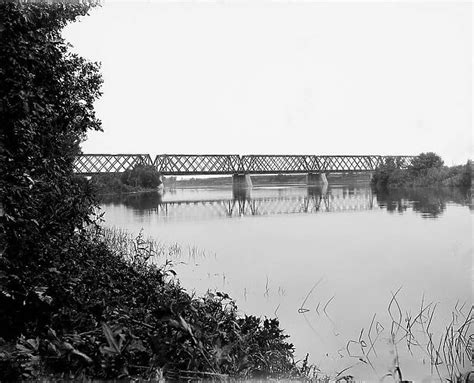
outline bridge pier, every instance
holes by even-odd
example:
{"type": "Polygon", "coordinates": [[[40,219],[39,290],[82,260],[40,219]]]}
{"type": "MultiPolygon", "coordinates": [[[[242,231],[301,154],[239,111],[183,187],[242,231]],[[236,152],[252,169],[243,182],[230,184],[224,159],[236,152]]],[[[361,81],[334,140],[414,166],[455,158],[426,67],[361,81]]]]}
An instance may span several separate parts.
{"type": "Polygon", "coordinates": [[[247,188],[233,187],[232,196],[234,201],[240,201],[249,200],[252,198],[251,191],[252,189],[248,187],[247,188]]]}
{"type": "Polygon", "coordinates": [[[308,173],[307,176],[307,185],[310,186],[327,186],[328,184],[326,173],[308,173]]]}
{"type": "Polygon", "coordinates": [[[232,181],[233,179],[233,187],[234,191],[237,190],[243,190],[247,189],[252,188],[253,184],[249,174],[233,174],[232,181]]]}
{"type": "Polygon", "coordinates": [[[319,197],[324,196],[328,194],[328,185],[326,184],[324,185],[317,185],[319,186],[312,185],[308,185],[307,187],[307,191],[308,197],[319,197]]]}

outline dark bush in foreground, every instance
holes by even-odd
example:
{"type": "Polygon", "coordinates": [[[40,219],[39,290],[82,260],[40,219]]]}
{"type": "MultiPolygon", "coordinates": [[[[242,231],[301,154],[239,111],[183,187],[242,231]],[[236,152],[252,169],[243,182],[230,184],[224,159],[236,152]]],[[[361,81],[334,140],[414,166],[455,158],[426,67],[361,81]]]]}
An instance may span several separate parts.
{"type": "Polygon", "coordinates": [[[148,379],[163,375],[170,378],[178,378],[184,374],[198,376],[202,374],[227,374],[246,377],[261,376],[288,376],[298,373],[292,358],[293,346],[287,343],[276,319],[262,320],[252,316],[238,317],[234,302],[224,293],[209,293],[201,298],[191,297],[171,277],[174,271],[148,264],[149,248],[140,238],[135,244],[136,252],[125,256],[117,245],[115,255],[101,235],[89,234],[76,240],[75,246],[62,255],[62,262],[44,272],[31,290],[33,276],[18,282],[20,288],[29,294],[20,306],[14,299],[2,299],[6,311],[2,317],[1,334],[5,342],[0,347],[0,380],[15,380],[19,378],[50,377],[84,377],[106,379],[121,377],[138,376],[148,379]]]}
{"type": "MultiPolygon", "coordinates": [[[[93,103],[100,94],[101,77],[97,66],[70,52],[61,34],[62,27],[88,12],[88,2],[28,2],[0,1],[1,95],[2,99],[0,157],[0,302],[0,381],[15,381],[27,379],[60,380],[69,379],[108,379],[138,377],[157,380],[164,375],[172,378],[204,376],[211,377],[226,374],[244,376],[292,374],[295,370],[292,360],[292,346],[286,342],[276,320],[263,320],[253,317],[238,318],[234,304],[227,295],[218,293],[199,298],[191,296],[169,277],[173,271],[148,265],[149,248],[140,240],[132,246],[122,247],[92,229],[96,204],[90,182],[73,174],[74,159],[80,152],[79,145],[88,130],[100,130],[100,122],[95,117],[93,103]]],[[[157,178],[145,168],[129,174],[126,182],[154,186],[157,178]]]]}

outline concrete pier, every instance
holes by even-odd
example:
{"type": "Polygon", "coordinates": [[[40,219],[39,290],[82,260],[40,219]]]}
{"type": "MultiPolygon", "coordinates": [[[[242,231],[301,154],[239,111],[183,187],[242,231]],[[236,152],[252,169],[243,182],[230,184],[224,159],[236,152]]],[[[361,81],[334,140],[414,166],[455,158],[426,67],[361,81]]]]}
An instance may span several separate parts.
{"type": "Polygon", "coordinates": [[[233,180],[233,190],[238,189],[242,190],[245,189],[252,188],[253,184],[249,174],[234,174],[232,178],[233,180]]]}
{"type": "Polygon", "coordinates": [[[328,185],[328,183],[327,178],[325,173],[308,173],[307,176],[307,185],[310,186],[321,186],[328,185]]]}
{"type": "Polygon", "coordinates": [[[244,201],[251,200],[252,196],[251,193],[252,189],[249,187],[241,188],[243,187],[233,187],[233,191],[232,195],[234,201],[244,201]]]}
{"type": "Polygon", "coordinates": [[[474,175],[474,167],[473,160],[468,160],[468,162],[467,164],[470,169],[471,175],[471,184],[470,188],[471,192],[471,200],[470,209],[473,210],[474,210],[474,187],[473,183],[474,175]]]}

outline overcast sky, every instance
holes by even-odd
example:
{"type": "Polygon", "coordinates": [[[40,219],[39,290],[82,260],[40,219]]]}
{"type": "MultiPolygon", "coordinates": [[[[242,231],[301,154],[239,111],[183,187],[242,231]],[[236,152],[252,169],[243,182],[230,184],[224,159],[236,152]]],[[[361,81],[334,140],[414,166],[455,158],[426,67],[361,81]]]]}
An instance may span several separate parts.
{"type": "Polygon", "coordinates": [[[84,153],[112,153],[307,154],[417,154],[423,151],[434,151],[442,155],[448,164],[459,163],[473,157],[472,106],[472,11],[470,3],[374,2],[279,3],[264,1],[204,3],[186,2],[106,2],[81,21],[66,28],[64,35],[81,55],[101,63],[104,80],[103,96],[95,105],[105,132],[91,134],[83,146],[84,153]]]}

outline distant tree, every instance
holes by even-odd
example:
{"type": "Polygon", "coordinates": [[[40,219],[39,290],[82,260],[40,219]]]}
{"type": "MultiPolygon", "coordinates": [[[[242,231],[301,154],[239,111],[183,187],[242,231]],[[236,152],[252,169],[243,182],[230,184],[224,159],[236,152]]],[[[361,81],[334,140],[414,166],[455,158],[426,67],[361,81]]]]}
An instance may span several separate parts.
{"type": "Polygon", "coordinates": [[[126,185],[138,187],[149,188],[157,188],[161,183],[161,179],[159,173],[154,166],[150,165],[138,165],[132,169],[127,171],[122,174],[121,179],[122,183],[126,185]]]}
{"type": "Polygon", "coordinates": [[[409,168],[411,172],[416,175],[420,175],[422,173],[426,173],[427,169],[440,168],[444,166],[444,162],[440,156],[433,152],[428,152],[426,153],[422,153],[417,156],[413,159],[411,164],[409,168]]]}
{"type": "Polygon", "coordinates": [[[375,186],[380,187],[378,188],[383,188],[387,187],[391,176],[397,168],[397,162],[396,157],[391,156],[387,156],[382,164],[379,165],[372,176],[371,183],[375,186]]]}

